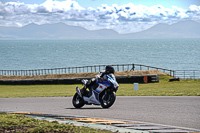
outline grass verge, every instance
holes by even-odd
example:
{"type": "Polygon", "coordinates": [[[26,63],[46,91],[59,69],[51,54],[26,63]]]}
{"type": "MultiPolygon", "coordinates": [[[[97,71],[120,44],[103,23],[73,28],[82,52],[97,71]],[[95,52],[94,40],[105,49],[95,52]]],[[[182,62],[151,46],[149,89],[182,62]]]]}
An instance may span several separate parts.
{"type": "Polygon", "coordinates": [[[14,115],[9,115],[4,113],[0,113],[0,132],[7,133],[7,132],[32,133],[47,133],[45,132],[52,133],[58,132],[67,133],[94,133],[92,132],[99,133],[109,133],[109,131],[96,130],[91,128],[81,127],[71,125],[67,124],[60,124],[56,121],[51,122],[45,121],[41,121],[31,118],[27,117],[23,115],[18,115],[12,114],[14,115]]]}
{"type": "MultiPolygon", "coordinates": [[[[200,79],[196,80],[189,79],[185,80],[170,82],[169,81],[170,76],[164,75],[160,75],[159,78],[159,83],[157,83],[139,84],[139,90],[137,91],[133,91],[133,84],[121,84],[117,93],[118,96],[159,96],[157,95],[164,96],[184,96],[182,95],[191,96],[200,96],[200,79]]],[[[72,96],[74,95],[76,86],[82,87],[82,85],[80,84],[77,84],[73,85],[0,85],[0,96],[1,98],[14,97],[57,97],[72,96]]]]}
{"type": "Polygon", "coordinates": [[[169,76],[160,76],[160,82],[158,83],[143,84],[139,84],[139,90],[137,91],[133,91],[133,84],[123,84],[120,86],[119,95],[124,96],[200,96],[200,79],[196,80],[194,80],[190,79],[177,81],[169,82],[169,76]]]}

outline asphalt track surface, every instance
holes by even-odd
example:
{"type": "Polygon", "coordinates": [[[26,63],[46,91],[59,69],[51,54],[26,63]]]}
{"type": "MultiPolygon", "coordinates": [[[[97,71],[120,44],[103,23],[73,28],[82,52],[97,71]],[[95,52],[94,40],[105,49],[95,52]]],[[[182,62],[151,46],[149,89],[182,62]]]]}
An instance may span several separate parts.
{"type": "Polygon", "coordinates": [[[80,109],[75,109],[72,104],[72,97],[41,97],[19,98],[0,98],[0,111],[9,111],[22,112],[41,113],[48,114],[69,115],[86,116],[91,117],[106,118],[122,120],[127,120],[144,122],[148,122],[157,124],[161,124],[174,126],[190,128],[200,129],[200,97],[196,96],[117,96],[116,101],[112,107],[108,109],[103,109],[99,106],[91,105],[86,105],[80,109]]]}

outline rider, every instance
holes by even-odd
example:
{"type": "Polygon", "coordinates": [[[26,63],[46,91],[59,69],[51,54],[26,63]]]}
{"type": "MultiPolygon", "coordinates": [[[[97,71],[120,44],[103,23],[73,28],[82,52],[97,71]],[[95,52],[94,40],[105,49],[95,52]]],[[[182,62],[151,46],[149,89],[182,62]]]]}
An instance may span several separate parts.
{"type": "Polygon", "coordinates": [[[107,76],[105,75],[108,75],[115,80],[116,80],[114,74],[115,71],[113,67],[109,65],[105,67],[105,71],[101,72],[99,72],[99,74],[94,77],[96,78],[93,78],[86,83],[86,88],[84,88],[84,93],[87,88],[89,88],[90,92],[89,90],[90,95],[89,93],[90,96],[93,87],[96,88],[95,83],[96,85],[97,80],[102,81],[106,81],[107,80],[107,76]]]}

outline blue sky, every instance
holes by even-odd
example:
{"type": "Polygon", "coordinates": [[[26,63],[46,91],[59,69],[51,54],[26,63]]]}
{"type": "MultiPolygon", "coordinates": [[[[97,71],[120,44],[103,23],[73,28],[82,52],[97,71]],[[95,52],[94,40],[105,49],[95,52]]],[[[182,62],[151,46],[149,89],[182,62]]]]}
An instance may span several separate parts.
{"type": "MultiPolygon", "coordinates": [[[[81,5],[81,6],[85,8],[92,7],[94,8],[99,7],[103,4],[106,4],[110,6],[113,4],[122,5],[130,3],[132,3],[136,5],[140,5],[139,4],[148,6],[159,5],[159,4],[164,6],[168,8],[172,6],[176,6],[184,8],[188,8],[191,5],[200,5],[200,0],[73,0],[77,2],[81,5]]],[[[26,3],[27,4],[41,4],[45,2],[47,0],[0,0],[5,3],[6,2],[12,1],[13,2],[17,2],[17,1],[26,3]]],[[[64,1],[62,0],[57,0],[60,1],[64,1]]]]}
{"type": "Polygon", "coordinates": [[[159,23],[172,24],[181,21],[190,20],[194,20],[200,23],[200,0],[0,0],[0,26],[11,26],[20,27],[32,23],[41,24],[62,22],[66,24],[76,26],[80,26],[85,28],[89,30],[108,29],[112,29],[120,33],[130,33],[145,30],[159,23]]]}

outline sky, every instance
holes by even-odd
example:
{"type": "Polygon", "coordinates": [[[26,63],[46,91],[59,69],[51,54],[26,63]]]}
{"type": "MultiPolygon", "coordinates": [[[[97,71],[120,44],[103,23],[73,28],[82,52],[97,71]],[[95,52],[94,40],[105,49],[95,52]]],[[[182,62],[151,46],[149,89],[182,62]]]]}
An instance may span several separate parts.
{"type": "Polygon", "coordinates": [[[89,30],[108,29],[112,29],[116,31],[121,34],[137,32],[145,30],[155,25],[160,23],[171,24],[179,22],[179,21],[192,20],[200,22],[200,0],[0,0],[0,26],[15,27],[21,27],[31,23],[35,23],[39,25],[44,24],[58,23],[61,22],[70,25],[83,27],[89,30]]]}

